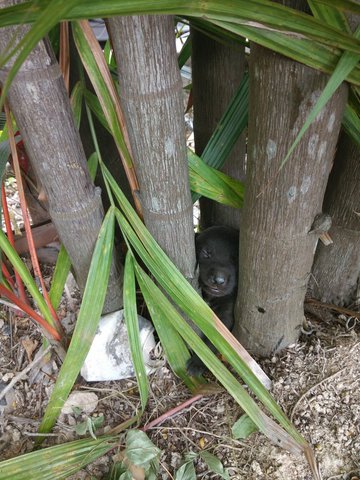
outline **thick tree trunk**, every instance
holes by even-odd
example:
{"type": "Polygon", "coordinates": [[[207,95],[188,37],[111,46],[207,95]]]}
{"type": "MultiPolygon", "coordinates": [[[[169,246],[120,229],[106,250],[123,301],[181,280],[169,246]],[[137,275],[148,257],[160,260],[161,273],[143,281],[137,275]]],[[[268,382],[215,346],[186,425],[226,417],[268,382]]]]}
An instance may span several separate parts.
{"type": "Polygon", "coordinates": [[[360,220],[359,216],[360,194],[360,155],[359,146],[352,141],[346,134],[342,133],[337,149],[334,167],[331,173],[325,196],[323,210],[332,216],[332,226],[329,233],[333,241],[332,245],[326,247],[319,242],[316,253],[311,278],[311,289],[314,296],[324,302],[336,304],[342,306],[351,304],[355,300],[360,272],[360,220]]]}
{"type": "Polygon", "coordinates": [[[317,117],[284,167],[279,171],[281,163],[327,82],[327,77],[322,74],[253,44],[251,48],[250,69],[250,99],[247,185],[243,213],[243,223],[240,235],[240,266],[235,333],[246,348],[257,355],[267,355],[288,345],[298,338],[303,317],[303,303],[317,240],[316,234],[309,233],[315,216],[320,212],[329,173],[331,169],[347,91],[345,85],[340,88],[317,117]]]}
{"type": "Polygon", "coordinates": [[[145,223],[150,232],[188,280],[194,284],[195,255],[194,234],[192,216],[192,204],[189,186],[183,107],[182,86],[176,55],[173,18],[169,16],[138,16],[134,17],[118,17],[109,20],[111,35],[119,73],[120,93],[121,103],[126,117],[136,170],[140,187],[139,197],[142,205],[145,223]]]}
{"type": "MultiPolygon", "coordinates": [[[[212,39],[193,28],[192,33],[192,83],[193,97],[195,150],[197,154],[201,155],[224,112],[228,106],[229,102],[239,86],[244,72],[245,58],[244,47],[235,42],[224,44],[212,39]]],[[[225,206],[203,197],[200,201],[201,209],[201,218],[200,223],[202,228],[206,228],[212,225],[226,225],[239,229],[240,219],[240,210],[225,206]]],[[[236,143],[222,170],[229,175],[241,181],[245,181],[245,135],[243,134],[236,143]]]]}
{"type": "MultiPolygon", "coordinates": [[[[89,176],[85,156],[78,132],[75,126],[68,97],[60,70],[49,43],[45,40],[40,42],[26,60],[12,83],[8,96],[9,103],[22,136],[33,167],[43,186],[49,206],[49,212],[61,240],[69,254],[80,290],[84,290],[92,254],[103,218],[103,211],[100,194],[100,189],[96,189],[89,176]]],[[[109,289],[103,312],[115,311],[122,305],[121,284],[119,274],[114,265],[110,277],[109,289]]],[[[15,35],[19,41],[28,30],[27,26],[19,26],[0,29],[0,47],[3,52],[15,35]]],[[[10,65],[10,61],[1,72],[1,83],[5,80],[10,65]]],[[[3,1],[0,6],[7,6],[15,2],[3,1]]]]}

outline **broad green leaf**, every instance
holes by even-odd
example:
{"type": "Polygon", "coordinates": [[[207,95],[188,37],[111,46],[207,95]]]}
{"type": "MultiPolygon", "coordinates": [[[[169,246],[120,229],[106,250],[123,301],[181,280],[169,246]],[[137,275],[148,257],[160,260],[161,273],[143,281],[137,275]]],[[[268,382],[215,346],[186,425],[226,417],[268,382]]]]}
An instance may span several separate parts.
{"type": "Polygon", "coordinates": [[[55,310],[58,308],[67,278],[70,271],[71,266],[71,262],[67,252],[62,244],[57,258],[57,259],[53,276],[52,280],[51,287],[49,294],[50,300],[55,310]]]}
{"type": "Polygon", "coordinates": [[[148,400],[148,389],[149,389],[142,351],[139,328],[138,317],[136,305],[136,287],[135,282],[134,259],[129,250],[126,257],[124,272],[123,299],[125,319],[128,335],[130,348],[141,399],[142,410],[144,410],[148,400]]]}
{"type": "Polygon", "coordinates": [[[208,466],[210,470],[217,474],[222,478],[226,480],[230,480],[230,475],[226,472],[224,467],[220,460],[214,455],[207,451],[201,451],[200,450],[199,455],[208,466]]]}
{"type": "Polygon", "coordinates": [[[54,320],[52,315],[47,305],[34,280],[26,266],[10,243],[4,232],[0,229],[0,247],[14,268],[18,273],[37,305],[42,315],[49,325],[57,329],[57,325],[54,320]]]}
{"type": "Polygon", "coordinates": [[[188,462],[184,463],[177,471],[175,475],[175,480],[196,480],[196,475],[195,468],[192,460],[188,462]]]}
{"type": "Polygon", "coordinates": [[[71,475],[76,473],[82,468],[113,449],[118,445],[118,438],[115,436],[104,436],[96,440],[90,439],[83,439],[47,448],[42,450],[36,451],[7,460],[0,462],[0,478],[3,480],[28,480],[32,479],[43,480],[59,480],[68,478],[71,475]]]}
{"type": "Polygon", "coordinates": [[[55,423],[60,411],[68,396],[80,371],[93,340],[101,314],[106,294],[111,262],[114,236],[114,210],[111,206],[106,215],[99,233],[92,258],[81,306],[75,328],[67,354],[60,371],[39,429],[40,434],[49,432],[55,423]]]}
{"type": "Polygon", "coordinates": [[[255,432],[258,430],[256,426],[252,420],[250,419],[248,415],[244,414],[238,419],[232,427],[232,434],[235,439],[239,439],[239,438],[243,439],[247,438],[250,434],[255,432]]]}
{"type": "Polygon", "coordinates": [[[153,461],[159,459],[161,452],[150,440],[147,435],[143,432],[139,430],[129,430],[127,434],[126,441],[126,448],[124,452],[124,456],[126,456],[127,460],[134,465],[147,469],[153,461]]]}

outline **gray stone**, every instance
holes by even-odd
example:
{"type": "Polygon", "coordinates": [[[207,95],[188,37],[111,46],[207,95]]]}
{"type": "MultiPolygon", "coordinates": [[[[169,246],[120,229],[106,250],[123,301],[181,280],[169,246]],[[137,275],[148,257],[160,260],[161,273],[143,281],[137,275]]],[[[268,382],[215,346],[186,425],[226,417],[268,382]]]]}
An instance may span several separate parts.
{"type": "MultiPolygon", "coordinates": [[[[81,374],[86,381],[99,381],[118,380],[135,376],[128,339],[123,310],[120,310],[104,316],[100,319],[98,329],[87,357],[81,370],[81,374]]],[[[149,353],[154,347],[155,343],[152,324],[147,320],[138,315],[140,337],[146,369],[148,374],[153,370],[149,364],[150,360],[149,353]]]]}

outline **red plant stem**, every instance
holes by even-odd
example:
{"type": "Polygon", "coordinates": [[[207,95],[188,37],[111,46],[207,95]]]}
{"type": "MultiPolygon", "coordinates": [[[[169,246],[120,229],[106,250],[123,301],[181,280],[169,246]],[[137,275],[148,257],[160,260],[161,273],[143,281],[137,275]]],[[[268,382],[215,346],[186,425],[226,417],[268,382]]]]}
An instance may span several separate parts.
{"type": "Polygon", "coordinates": [[[13,290],[14,292],[16,289],[16,287],[14,282],[5,264],[2,261],[2,273],[6,279],[8,283],[9,283],[13,290]]]}
{"type": "Polygon", "coordinates": [[[202,394],[198,394],[170,410],[151,422],[144,426],[141,430],[145,432],[146,431],[161,423],[175,414],[181,411],[202,398],[203,396],[202,394]]]}
{"type": "Polygon", "coordinates": [[[59,332],[55,328],[50,325],[38,314],[28,305],[22,301],[12,292],[2,285],[0,283],[0,294],[7,298],[22,310],[28,315],[36,322],[44,328],[54,339],[54,340],[61,341],[61,336],[59,332]]]}
{"type": "MultiPolygon", "coordinates": [[[[2,193],[1,191],[4,217],[7,234],[10,243],[15,249],[15,242],[11,224],[6,195],[5,190],[4,184],[2,181],[2,193]]],[[[28,303],[28,299],[26,295],[25,289],[21,278],[17,271],[14,268],[15,277],[19,295],[20,298],[23,302],[28,303]]]]}
{"type": "Polygon", "coordinates": [[[9,138],[14,170],[18,189],[25,230],[29,247],[30,254],[35,277],[40,281],[44,298],[51,312],[56,324],[62,329],[61,324],[52,305],[42,277],[39,264],[34,242],[31,229],[25,196],[18,157],[17,153],[16,144],[12,127],[10,112],[7,102],[4,105],[6,116],[6,121],[8,126],[9,138]]]}

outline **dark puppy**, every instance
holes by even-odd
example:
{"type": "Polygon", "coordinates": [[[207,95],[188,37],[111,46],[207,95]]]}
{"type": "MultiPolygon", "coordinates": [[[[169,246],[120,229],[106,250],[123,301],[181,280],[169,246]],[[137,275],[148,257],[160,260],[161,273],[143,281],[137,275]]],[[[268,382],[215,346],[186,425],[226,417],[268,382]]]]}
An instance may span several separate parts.
{"type": "MultiPolygon", "coordinates": [[[[234,307],[237,291],[238,264],[239,250],[239,232],[233,228],[222,226],[211,227],[196,235],[196,254],[199,267],[199,284],[201,288],[204,299],[228,329],[231,330],[234,322],[234,307]]],[[[187,369],[189,374],[194,376],[202,374],[206,368],[200,358],[193,354],[187,365],[187,369]]],[[[207,345],[214,351],[217,351],[208,340],[205,340],[207,345]]]]}

